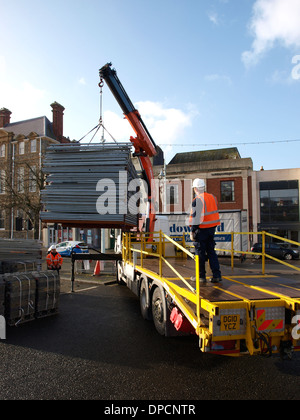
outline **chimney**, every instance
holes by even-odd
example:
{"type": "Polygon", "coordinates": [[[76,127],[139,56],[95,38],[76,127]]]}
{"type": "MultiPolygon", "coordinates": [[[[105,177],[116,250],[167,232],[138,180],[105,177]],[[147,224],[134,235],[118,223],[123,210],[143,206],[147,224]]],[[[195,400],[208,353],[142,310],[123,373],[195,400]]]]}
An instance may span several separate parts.
{"type": "Polygon", "coordinates": [[[3,109],[0,109],[0,127],[4,127],[8,124],[10,123],[10,117],[12,113],[11,111],[5,108],[1,108],[3,109]]]}
{"type": "Polygon", "coordinates": [[[56,135],[57,140],[61,142],[63,138],[63,112],[65,109],[63,106],[56,102],[55,102],[51,104],[53,115],[53,130],[55,137],[56,135]]]}

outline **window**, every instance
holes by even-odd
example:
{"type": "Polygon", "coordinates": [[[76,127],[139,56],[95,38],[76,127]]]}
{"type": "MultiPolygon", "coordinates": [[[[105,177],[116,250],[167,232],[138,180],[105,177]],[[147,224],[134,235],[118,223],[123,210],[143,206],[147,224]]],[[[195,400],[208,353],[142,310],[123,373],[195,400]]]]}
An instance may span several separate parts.
{"type": "Polygon", "coordinates": [[[5,170],[0,170],[0,194],[4,194],[5,192],[5,170]]]}
{"type": "Polygon", "coordinates": [[[221,202],[234,202],[235,200],[234,181],[221,181],[221,202]]]}
{"type": "Polygon", "coordinates": [[[22,231],[23,229],[23,211],[19,210],[17,210],[17,214],[15,220],[15,230],[18,231],[22,231]]]}
{"type": "Polygon", "coordinates": [[[260,205],[261,221],[262,223],[285,222],[299,222],[299,192],[298,181],[275,181],[273,182],[264,182],[260,183],[260,205]]]}
{"type": "Polygon", "coordinates": [[[33,166],[29,168],[29,192],[33,193],[36,192],[36,166],[33,166]]]}
{"type": "Polygon", "coordinates": [[[0,156],[1,158],[5,158],[6,154],[6,145],[4,144],[3,143],[0,147],[0,156]]]}
{"type": "Polygon", "coordinates": [[[19,143],[19,153],[20,155],[24,155],[25,151],[25,142],[23,141],[19,143]]]}
{"type": "Polygon", "coordinates": [[[170,205],[177,205],[179,201],[179,189],[177,184],[171,184],[167,185],[167,204],[170,205]]]}
{"type": "Polygon", "coordinates": [[[4,230],[5,228],[5,211],[1,210],[3,211],[0,210],[0,230],[4,230]]]}
{"type": "Polygon", "coordinates": [[[19,167],[17,171],[17,190],[19,193],[23,193],[24,191],[24,167],[19,167]]]}
{"type": "Polygon", "coordinates": [[[32,139],[30,145],[31,153],[35,153],[37,150],[37,144],[36,139],[32,139]]]}

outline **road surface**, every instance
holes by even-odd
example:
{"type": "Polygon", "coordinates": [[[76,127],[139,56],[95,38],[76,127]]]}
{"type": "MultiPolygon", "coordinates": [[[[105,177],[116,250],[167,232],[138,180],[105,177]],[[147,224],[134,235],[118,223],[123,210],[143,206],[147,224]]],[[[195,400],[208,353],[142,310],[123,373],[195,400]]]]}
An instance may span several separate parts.
{"type": "MultiPolygon", "coordinates": [[[[199,353],[197,337],[167,339],[158,335],[152,323],[144,321],[140,314],[138,300],[129,289],[115,284],[107,285],[95,285],[83,284],[76,288],[76,293],[65,293],[61,295],[60,314],[54,317],[37,320],[19,327],[7,329],[7,339],[0,341],[1,367],[0,380],[0,399],[92,400],[181,400],[188,401],[210,399],[298,399],[300,380],[300,354],[295,354],[293,361],[282,361],[277,355],[271,358],[257,357],[230,358],[199,353]]],[[[64,284],[63,290],[69,291],[69,284],[64,284]]]]}

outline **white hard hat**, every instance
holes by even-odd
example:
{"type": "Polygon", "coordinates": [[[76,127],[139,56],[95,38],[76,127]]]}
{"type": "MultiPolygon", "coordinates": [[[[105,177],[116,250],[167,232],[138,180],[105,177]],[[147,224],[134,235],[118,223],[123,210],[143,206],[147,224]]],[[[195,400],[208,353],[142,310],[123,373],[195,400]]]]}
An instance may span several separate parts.
{"type": "Polygon", "coordinates": [[[202,179],[196,178],[193,182],[193,188],[204,189],[205,189],[205,183],[204,179],[202,179]]]}
{"type": "Polygon", "coordinates": [[[50,248],[50,251],[55,250],[56,250],[56,245],[52,245],[50,248]]]}

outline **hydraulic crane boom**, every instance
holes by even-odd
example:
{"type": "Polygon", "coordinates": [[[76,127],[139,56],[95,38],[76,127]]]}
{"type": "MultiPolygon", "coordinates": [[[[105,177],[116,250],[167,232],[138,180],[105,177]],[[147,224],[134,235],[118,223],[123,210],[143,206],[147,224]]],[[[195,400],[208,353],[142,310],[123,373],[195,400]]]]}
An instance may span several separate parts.
{"type": "Polygon", "coordinates": [[[123,111],[124,115],[131,125],[137,136],[136,138],[131,137],[131,140],[135,147],[135,152],[150,157],[156,155],[156,145],[150,134],[139,113],[135,108],[121,83],[117,75],[116,70],[111,69],[111,63],[109,63],[100,69],[99,73],[101,79],[104,79],[123,111]]]}
{"type": "Polygon", "coordinates": [[[155,198],[155,193],[152,180],[154,180],[153,170],[150,158],[157,154],[156,145],[150,134],[139,113],[132,103],[117,75],[116,70],[111,68],[112,64],[108,63],[99,70],[100,79],[105,81],[123,111],[125,117],[129,122],[137,136],[135,137],[130,137],[130,141],[132,142],[135,148],[135,155],[139,157],[148,187],[148,202],[146,218],[146,232],[154,232],[155,216],[155,210],[154,206],[155,198]]]}

